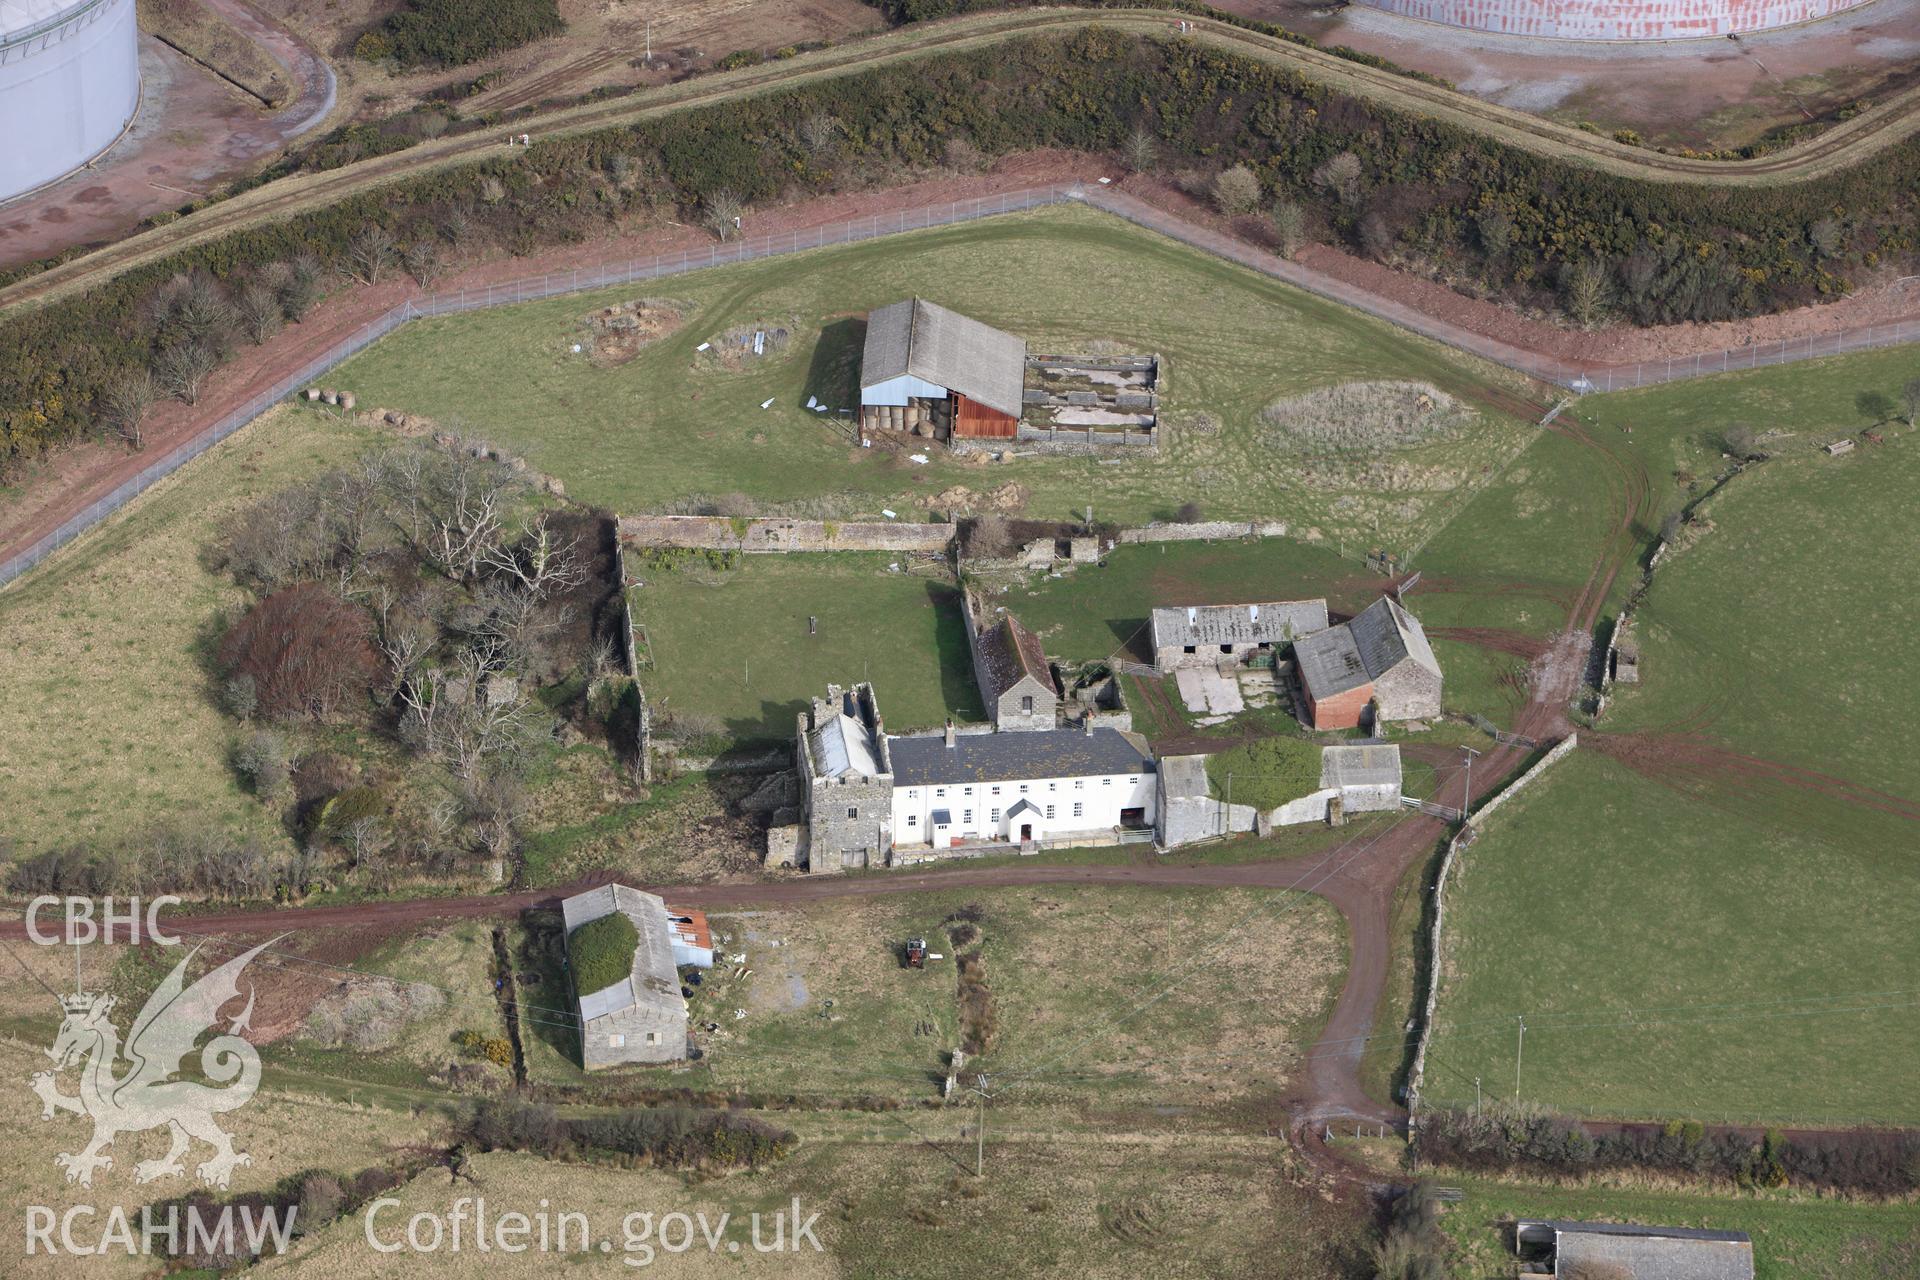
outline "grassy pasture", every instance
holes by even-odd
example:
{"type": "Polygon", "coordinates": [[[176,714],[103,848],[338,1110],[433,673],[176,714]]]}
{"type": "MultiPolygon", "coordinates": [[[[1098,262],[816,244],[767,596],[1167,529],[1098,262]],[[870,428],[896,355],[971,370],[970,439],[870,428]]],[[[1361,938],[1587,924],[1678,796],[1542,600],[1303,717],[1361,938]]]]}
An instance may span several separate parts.
{"type": "Polygon", "coordinates": [[[364,403],[425,413],[506,444],[565,481],[572,496],[625,512],[655,511],[689,495],[739,493],[795,511],[841,516],[890,508],[907,515],[952,505],[936,496],[957,485],[979,493],[1014,481],[1029,491],[1028,513],[1061,518],[1092,504],[1099,518],[1139,523],[1197,498],[1213,516],[1289,518],[1326,535],[1406,547],[1436,528],[1528,438],[1508,417],[1485,411],[1457,437],[1392,453],[1385,473],[1364,463],[1308,467],[1272,446],[1256,423],[1263,405],[1335,382],[1382,378],[1425,381],[1472,403],[1488,384],[1512,392],[1523,385],[1513,375],[1106,216],[1082,208],[1059,208],[682,276],[654,287],[690,304],[687,324],[614,369],[595,364],[584,318],[598,307],[636,299],[633,287],[413,324],[350,362],[335,379],[364,403]],[[921,467],[885,449],[850,449],[845,418],[806,410],[809,395],[838,408],[854,405],[865,311],[916,292],[1025,337],[1032,351],[1072,351],[1102,340],[1166,357],[1166,412],[1177,425],[1212,413],[1217,430],[1176,427],[1160,452],[1107,465],[1091,458],[1033,458],[982,468],[937,452],[921,467]],[[743,324],[794,319],[793,338],[778,355],[730,372],[695,348],[743,324]]]}
{"type": "Polygon", "coordinates": [[[6,652],[6,677],[0,680],[0,833],[28,852],[63,843],[114,839],[162,822],[220,827],[277,844],[287,838],[271,815],[243,790],[226,760],[234,725],[217,710],[208,658],[228,611],[245,602],[246,593],[204,563],[205,549],[234,512],[308,474],[339,463],[368,442],[370,434],[332,418],[280,408],[154,488],[0,596],[0,651],[6,652]]]}
{"type": "Polygon", "coordinates": [[[1466,1198],[1442,1216],[1442,1228],[1454,1246],[1454,1275],[1499,1278],[1516,1274],[1505,1226],[1518,1217],[1583,1219],[1744,1231],[1753,1237],[1756,1280],[1844,1280],[1849,1277],[1908,1275],[1920,1253],[1920,1229],[1909,1205],[1825,1201],[1788,1193],[1760,1195],[1714,1194],[1628,1186],[1589,1185],[1573,1187],[1523,1185],[1447,1174],[1442,1180],[1462,1186],[1466,1198]]]}
{"type": "MultiPolygon", "coordinates": [[[[983,1070],[1003,1072],[1024,1101],[1095,1098],[1103,1105],[1172,1101],[1196,1105],[1222,1104],[1277,1083],[1330,1004],[1343,970],[1341,926],[1332,910],[1316,899],[1242,891],[1150,891],[1051,887],[973,894],[966,890],[826,902],[805,909],[714,917],[719,950],[746,953],[751,976],[735,979],[731,963],[717,964],[692,1000],[694,1022],[719,1022],[719,1032],[696,1034],[707,1054],[696,1069],[626,1069],[628,1078],[767,1091],[924,1098],[936,1096],[960,1032],[954,953],[942,921],[967,907],[980,907],[986,981],[996,1012],[983,1070]],[[924,936],[943,959],[918,972],[902,968],[896,950],[909,936],[924,936]],[[1136,1013],[1136,1007],[1171,983],[1174,993],[1136,1013]],[[1231,965],[1232,991],[1219,984],[1231,965]]],[[[529,1041],[529,1069],[538,1079],[581,1080],[572,1033],[542,1026],[529,1041]]],[[[555,996],[563,982],[556,976],[540,992],[555,996]]]]}
{"type": "Polygon", "coordinates": [[[958,591],[946,582],[888,569],[901,558],[881,553],[826,553],[788,556],[747,556],[733,569],[716,570],[694,561],[669,570],[632,562],[645,585],[632,590],[635,623],[643,627],[653,667],[640,675],[657,712],[692,711],[719,717],[731,742],[791,741],[797,714],[832,681],[843,685],[872,680],[888,727],[898,731],[939,725],[948,715],[979,721],[985,714],[972,678],[958,591]],[[817,618],[817,631],[809,635],[808,618],[817,618]]]}

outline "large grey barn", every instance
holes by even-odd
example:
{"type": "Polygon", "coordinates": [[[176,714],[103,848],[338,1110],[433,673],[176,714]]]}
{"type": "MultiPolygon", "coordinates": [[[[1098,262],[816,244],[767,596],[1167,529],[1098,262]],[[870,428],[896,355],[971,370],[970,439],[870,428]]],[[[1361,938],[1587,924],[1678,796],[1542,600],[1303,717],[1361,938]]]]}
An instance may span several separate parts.
{"type": "Polygon", "coordinates": [[[688,1014],[674,957],[675,929],[662,898],[619,884],[610,884],[564,899],[561,906],[567,938],[581,926],[619,911],[634,925],[638,940],[629,977],[599,991],[576,995],[582,1040],[582,1064],[588,1071],[623,1064],[668,1062],[688,1057],[688,1014]]]}
{"type": "Polygon", "coordinates": [[[910,298],[878,309],[869,314],[860,375],[861,423],[865,430],[914,430],[933,437],[1014,438],[1024,408],[1026,347],[1023,340],[925,300],[910,298]]]}

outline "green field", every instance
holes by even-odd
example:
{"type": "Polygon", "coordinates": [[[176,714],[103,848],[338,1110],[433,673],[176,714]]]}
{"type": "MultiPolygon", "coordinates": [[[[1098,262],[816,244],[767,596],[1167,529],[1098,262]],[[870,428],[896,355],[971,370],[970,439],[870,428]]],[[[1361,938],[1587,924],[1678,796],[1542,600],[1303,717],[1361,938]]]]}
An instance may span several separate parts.
{"type": "Polygon", "coordinates": [[[1407,547],[1433,531],[1529,437],[1500,412],[1481,413],[1463,435],[1390,454],[1311,468],[1269,445],[1255,418],[1265,404],[1328,384],[1375,377],[1423,381],[1473,402],[1490,386],[1512,393],[1525,387],[1514,375],[1109,217],[1082,208],[1058,208],[682,276],[652,285],[414,323],[344,366],[335,379],[366,404],[425,413],[523,453],[535,467],[562,478],[573,497],[624,512],[660,511],[691,496],[739,493],[794,513],[840,517],[892,508],[907,516],[954,505],[944,490],[1024,486],[1028,514],[1064,518],[1092,504],[1097,518],[1132,523],[1167,517],[1192,498],[1214,516],[1288,518],[1329,538],[1407,547]],[[1030,458],[982,469],[935,450],[932,464],[920,467],[885,449],[851,449],[844,419],[805,410],[810,394],[837,408],[854,404],[864,312],[916,293],[1026,337],[1033,351],[1070,351],[1103,341],[1165,357],[1171,438],[1163,450],[1109,466],[1090,458],[1030,458]],[[687,323],[616,368],[596,363],[584,320],[595,308],[649,295],[686,306],[687,323]],[[729,372],[695,348],[731,330],[765,324],[791,328],[793,339],[762,366],[729,372]],[[1201,410],[1215,416],[1213,431],[1184,426],[1201,410]]]}
{"type": "Polygon", "coordinates": [[[1463,861],[1448,900],[1448,958],[1428,1093],[1436,1099],[1471,1100],[1474,1076],[1512,1090],[1516,1013],[1527,1015],[1522,1097],[1569,1109],[1638,1116],[1679,1114],[1777,1119],[1920,1118],[1900,1080],[1920,1045],[1920,960],[1910,942],[1920,902],[1920,791],[1907,764],[1920,754],[1909,683],[1889,676],[1920,664],[1912,604],[1920,573],[1887,551],[1919,537],[1920,439],[1903,428],[1843,459],[1826,458],[1817,445],[1864,426],[1852,406],[1858,389],[1892,389],[1916,363],[1899,352],[1588,400],[1581,418],[1607,431],[1631,424],[1633,453],[1700,493],[1726,465],[1715,446],[1727,425],[1751,422],[1775,456],[1704,501],[1677,552],[1661,564],[1639,614],[1643,683],[1625,688],[1577,753],[1498,818],[1463,861]]]}
{"type": "Polygon", "coordinates": [[[1850,1280],[1854,1277],[1890,1277],[1910,1274],[1920,1254],[1920,1229],[1910,1205],[1835,1202],[1789,1193],[1760,1195],[1712,1194],[1601,1186],[1561,1187],[1520,1185],[1446,1174],[1440,1180],[1462,1187],[1466,1197],[1442,1217],[1442,1228],[1454,1246],[1452,1274],[1477,1280],[1516,1274],[1503,1226],[1520,1217],[1581,1219],[1745,1231],[1753,1238],[1756,1280],[1850,1280]]]}
{"type": "Polygon", "coordinates": [[[696,712],[719,718],[727,742],[791,741],[797,714],[832,681],[845,686],[870,679],[888,727],[897,731],[936,726],[949,716],[978,721],[985,715],[973,682],[957,589],[945,581],[888,569],[901,558],[882,554],[746,555],[734,569],[714,569],[701,559],[677,560],[671,568],[631,562],[645,585],[634,588],[630,598],[651,666],[640,674],[657,713],[696,712]]]}
{"type": "Polygon", "coordinates": [[[228,743],[237,731],[215,704],[209,652],[230,611],[245,602],[245,592],[205,564],[204,554],[226,521],[244,506],[348,457],[368,442],[370,434],[320,415],[279,411],[249,427],[153,489],[0,597],[0,650],[7,654],[5,679],[0,679],[0,832],[25,853],[75,842],[111,841],[163,823],[214,827],[280,844],[287,839],[270,813],[244,791],[227,762],[228,743]]]}

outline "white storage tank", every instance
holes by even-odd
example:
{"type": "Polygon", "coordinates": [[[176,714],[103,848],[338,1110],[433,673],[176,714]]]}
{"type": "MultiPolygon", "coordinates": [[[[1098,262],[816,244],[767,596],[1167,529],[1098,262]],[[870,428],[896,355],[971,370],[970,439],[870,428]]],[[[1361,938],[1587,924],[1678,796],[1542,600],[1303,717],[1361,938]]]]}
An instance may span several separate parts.
{"type": "Polygon", "coordinates": [[[0,201],[30,191],[80,167],[109,147],[121,134],[139,106],[140,84],[135,0],[0,0],[0,201]]]}
{"type": "Polygon", "coordinates": [[[1857,7],[1870,0],[1359,0],[1370,7],[1446,25],[1510,35],[1579,40],[1638,41],[1720,37],[1745,32],[1757,32],[1813,21],[1857,7]]]}

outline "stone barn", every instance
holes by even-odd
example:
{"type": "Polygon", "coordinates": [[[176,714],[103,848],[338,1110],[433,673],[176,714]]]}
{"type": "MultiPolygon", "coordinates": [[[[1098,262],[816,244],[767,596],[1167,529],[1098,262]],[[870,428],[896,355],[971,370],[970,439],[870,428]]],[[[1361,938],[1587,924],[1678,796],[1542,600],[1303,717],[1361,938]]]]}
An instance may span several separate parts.
{"type": "Polygon", "coordinates": [[[1258,653],[1284,650],[1302,637],[1327,629],[1329,620],[1325,599],[1228,605],[1196,605],[1153,608],[1150,621],[1155,668],[1163,673],[1193,667],[1213,667],[1225,662],[1246,664],[1258,653]]]}
{"type": "Polygon", "coordinates": [[[1514,1226],[1515,1247],[1525,1274],[1576,1280],[1753,1280],[1755,1270],[1751,1237],[1745,1232],[1616,1223],[1520,1219],[1514,1226]]]}
{"type": "Polygon", "coordinates": [[[1001,612],[997,618],[969,595],[962,600],[975,678],[990,720],[997,730],[1048,730],[1056,726],[1060,693],[1038,637],[1009,612],[1001,612]]]}
{"type": "Polygon", "coordinates": [[[618,911],[634,925],[638,940],[628,977],[597,991],[575,994],[581,1028],[582,1064],[588,1071],[625,1064],[645,1064],[675,1061],[689,1056],[688,1014],[676,965],[676,928],[662,898],[619,884],[610,884],[567,898],[561,904],[568,947],[577,928],[618,911]]]}
{"type": "Polygon", "coordinates": [[[1436,717],[1441,711],[1442,672],[1418,620],[1393,599],[1384,596],[1353,619],[1300,640],[1294,650],[1310,724],[1316,729],[1358,728],[1368,704],[1375,704],[1376,719],[1390,721],[1436,717]]]}
{"type": "Polygon", "coordinates": [[[1026,347],[1023,340],[925,300],[912,298],[880,308],[869,314],[860,377],[861,423],[864,430],[911,431],[934,438],[1015,439],[1025,395],[1026,347]]]}

